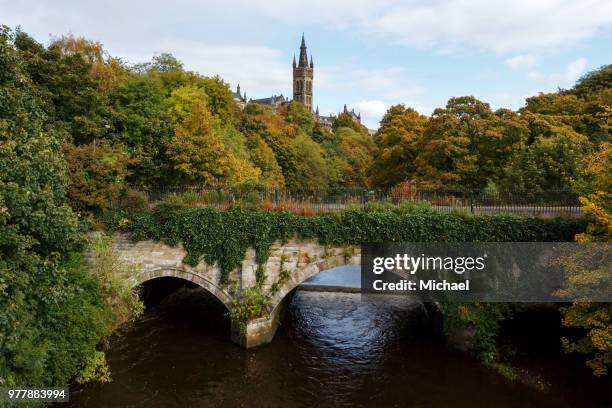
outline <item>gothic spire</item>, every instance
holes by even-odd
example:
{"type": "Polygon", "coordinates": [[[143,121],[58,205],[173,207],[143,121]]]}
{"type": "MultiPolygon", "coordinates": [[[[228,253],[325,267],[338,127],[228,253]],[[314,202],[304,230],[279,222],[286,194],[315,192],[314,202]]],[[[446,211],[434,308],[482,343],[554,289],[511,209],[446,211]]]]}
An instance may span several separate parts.
{"type": "Polygon", "coordinates": [[[296,65],[296,60],[295,55],[294,53],[293,60],[293,66],[295,69],[296,65]]]}
{"type": "Polygon", "coordinates": [[[302,68],[308,67],[307,46],[306,48],[305,42],[304,35],[303,33],[302,37],[300,49],[299,63],[299,67],[302,68]]]}
{"type": "Polygon", "coordinates": [[[312,55],[311,53],[310,60],[310,68],[313,68],[313,60],[312,55]]]}

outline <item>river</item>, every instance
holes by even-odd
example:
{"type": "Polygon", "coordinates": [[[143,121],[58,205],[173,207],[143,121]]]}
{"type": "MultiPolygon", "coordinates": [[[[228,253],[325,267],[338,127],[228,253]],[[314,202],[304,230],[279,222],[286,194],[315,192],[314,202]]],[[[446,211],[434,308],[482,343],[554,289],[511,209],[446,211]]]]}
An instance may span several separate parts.
{"type": "Polygon", "coordinates": [[[420,303],[405,297],[362,297],[358,294],[308,291],[298,290],[272,343],[246,352],[229,341],[229,323],[224,307],[215,301],[201,288],[181,288],[150,309],[139,320],[112,338],[108,355],[113,381],[104,385],[96,384],[72,388],[69,405],[75,407],[488,407],[561,407],[604,406],[611,401],[604,385],[592,379],[588,371],[559,367],[558,362],[543,363],[528,357],[523,360],[535,362],[549,385],[545,391],[508,380],[466,356],[449,351],[429,333],[420,303]]]}

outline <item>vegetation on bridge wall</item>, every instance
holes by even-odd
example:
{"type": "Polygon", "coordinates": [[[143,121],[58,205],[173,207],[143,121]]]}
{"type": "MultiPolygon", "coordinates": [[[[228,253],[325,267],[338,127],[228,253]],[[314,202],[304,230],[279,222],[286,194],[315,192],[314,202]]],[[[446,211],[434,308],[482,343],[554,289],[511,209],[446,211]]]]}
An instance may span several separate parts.
{"type": "MultiPolygon", "coordinates": [[[[171,245],[182,243],[187,253],[184,263],[195,265],[203,259],[210,264],[218,263],[222,270],[222,284],[227,284],[229,272],[241,265],[248,247],[255,247],[258,265],[267,261],[271,244],[276,241],[286,241],[295,236],[302,238],[317,238],[321,244],[334,246],[353,245],[369,242],[490,242],[571,241],[576,234],[586,230],[586,221],[571,219],[545,219],[505,215],[489,216],[477,216],[457,213],[443,214],[435,212],[425,206],[418,206],[408,203],[398,206],[374,204],[336,214],[327,214],[305,217],[289,212],[273,212],[252,210],[236,207],[223,211],[211,208],[185,208],[174,199],[159,204],[152,210],[137,211],[115,210],[106,213],[106,223],[112,230],[129,231],[134,240],[162,240],[171,245]]],[[[495,340],[501,320],[508,316],[508,306],[501,304],[483,304],[479,305],[445,305],[445,311],[448,317],[447,328],[466,326],[477,327],[474,349],[476,357],[488,362],[494,361],[496,355],[495,340]]],[[[267,296],[262,290],[245,293],[244,304],[237,304],[235,314],[241,321],[260,316],[265,307],[267,296]]],[[[257,280],[260,285],[265,278],[261,267],[257,280]]]]}
{"type": "Polygon", "coordinates": [[[518,242],[541,241],[571,241],[575,234],[585,231],[585,221],[566,219],[541,219],[506,215],[490,216],[476,216],[461,214],[441,214],[430,210],[426,207],[407,204],[399,206],[372,205],[335,214],[326,214],[309,217],[299,216],[289,212],[273,212],[249,210],[237,207],[224,211],[211,208],[182,208],[178,205],[162,203],[153,209],[131,213],[121,210],[107,212],[106,223],[112,230],[130,231],[133,240],[162,240],[171,245],[182,243],[187,253],[184,262],[194,266],[203,259],[209,264],[218,263],[223,272],[221,284],[226,284],[229,272],[240,266],[248,247],[253,247],[257,253],[257,262],[262,265],[268,258],[270,246],[276,241],[286,241],[295,236],[302,238],[317,238],[321,244],[339,246],[375,242],[488,242],[497,241],[518,242]]]}

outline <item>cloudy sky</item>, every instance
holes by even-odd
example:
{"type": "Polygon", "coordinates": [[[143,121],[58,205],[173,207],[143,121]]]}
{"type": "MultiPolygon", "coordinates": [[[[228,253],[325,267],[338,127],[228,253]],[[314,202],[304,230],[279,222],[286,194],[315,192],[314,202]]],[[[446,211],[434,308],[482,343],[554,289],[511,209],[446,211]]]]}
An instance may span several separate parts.
{"type": "Polygon", "coordinates": [[[238,82],[249,98],[264,97],[276,94],[291,95],[291,64],[303,31],[315,64],[314,102],[322,113],[336,113],[346,104],[361,112],[367,126],[374,128],[389,105],[403,103],[427,114],[453,96],[472,95],[490,103],[493,108],[522,106],[525,98],[538,92],[570,87],[579,76],[604,64],[612,63],[612,0],[404,0],[235,0],[213,1],[178,0],[170,1],[72,1],[66,0],[17,2],[13,0],[0,0],[0,24],[19,26],[41,42],[48,43],[51,36],[70,33],[102,42],[111,53],[129,62],[141,62],[160,52],[170,52],[183,61],[188,69],[207,75],[219,74],[234,87],[238,82]]]}

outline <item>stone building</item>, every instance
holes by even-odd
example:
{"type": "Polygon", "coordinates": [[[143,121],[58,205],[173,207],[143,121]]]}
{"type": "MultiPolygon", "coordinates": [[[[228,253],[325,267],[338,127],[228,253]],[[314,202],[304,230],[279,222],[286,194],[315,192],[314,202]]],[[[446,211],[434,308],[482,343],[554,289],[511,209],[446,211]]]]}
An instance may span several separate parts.
{"type": "MultiPolygon", "coordinates": [[[[297,61],[294,55],[293,62],[293,100],[300,102],[309,110],[312,112],[313,102],[313,91],[314,65],[312,55],[308,58],[304,35],[302,35],[299,57],[297,61]]],[[[247,101],[264,105],[268,105],[275,109],[291,101],[281,93],[280,95],[273,95],[267,98],[253,99],[247,101]]],[[[337,117],[333,115],[324,116],[320,115],[318,106],[313,114],[317,123],[331,131],[333,123],[337,117]]],[[[243,97],[240,93],[240,87],[238,86],[237,91],[233,93],[235,102],[242,109],[247,104],[246,93],[243,97]]],[[[345,103],[342,113],[346,113],[357,123],[361,124],[361,120],[360,113],[355,113],[354,109],[348,110],[345,103]]]]}
{"type": "Polygon", "coordinates": [[[312,55],[310,59],[310,63],[308,62],[307,49],[305,42],[304,35],[302,35],[300,50],[299,60],[297,64],[294,55],[293,64],[293,100],[300,102],[312,112],[313,92],[313,74],[314,68],[312,55]]]}
{"type": "Polygon", "coordinates": [[[239,84],[238,84],[235,92],[232,92],[233,101],[240,109],[244,109],[245,105],[246,106],[247,102],[246,91],[243,96],[241,93],[240,86],[239,84]]]}
{"type": "Polygon", "coordinates": [[[258,103],[259,104],[272,106],[272,108],[277,109],[284,104],[288,103],[290,99],[286,98],[282,93],[279,95],[272,95],[271,97],[258,99],[252,99],[248,102],[258,103]]]}
{"type": "Polygon", "coordinates": [[[361,120],[360,113],[355,113],[354,109],[352,109],[349,111],[346,104],[344,104],[343,112],[341,113],[344,113],[350,116],[353,121],[359,124],[361,124],[361,120]]]}

